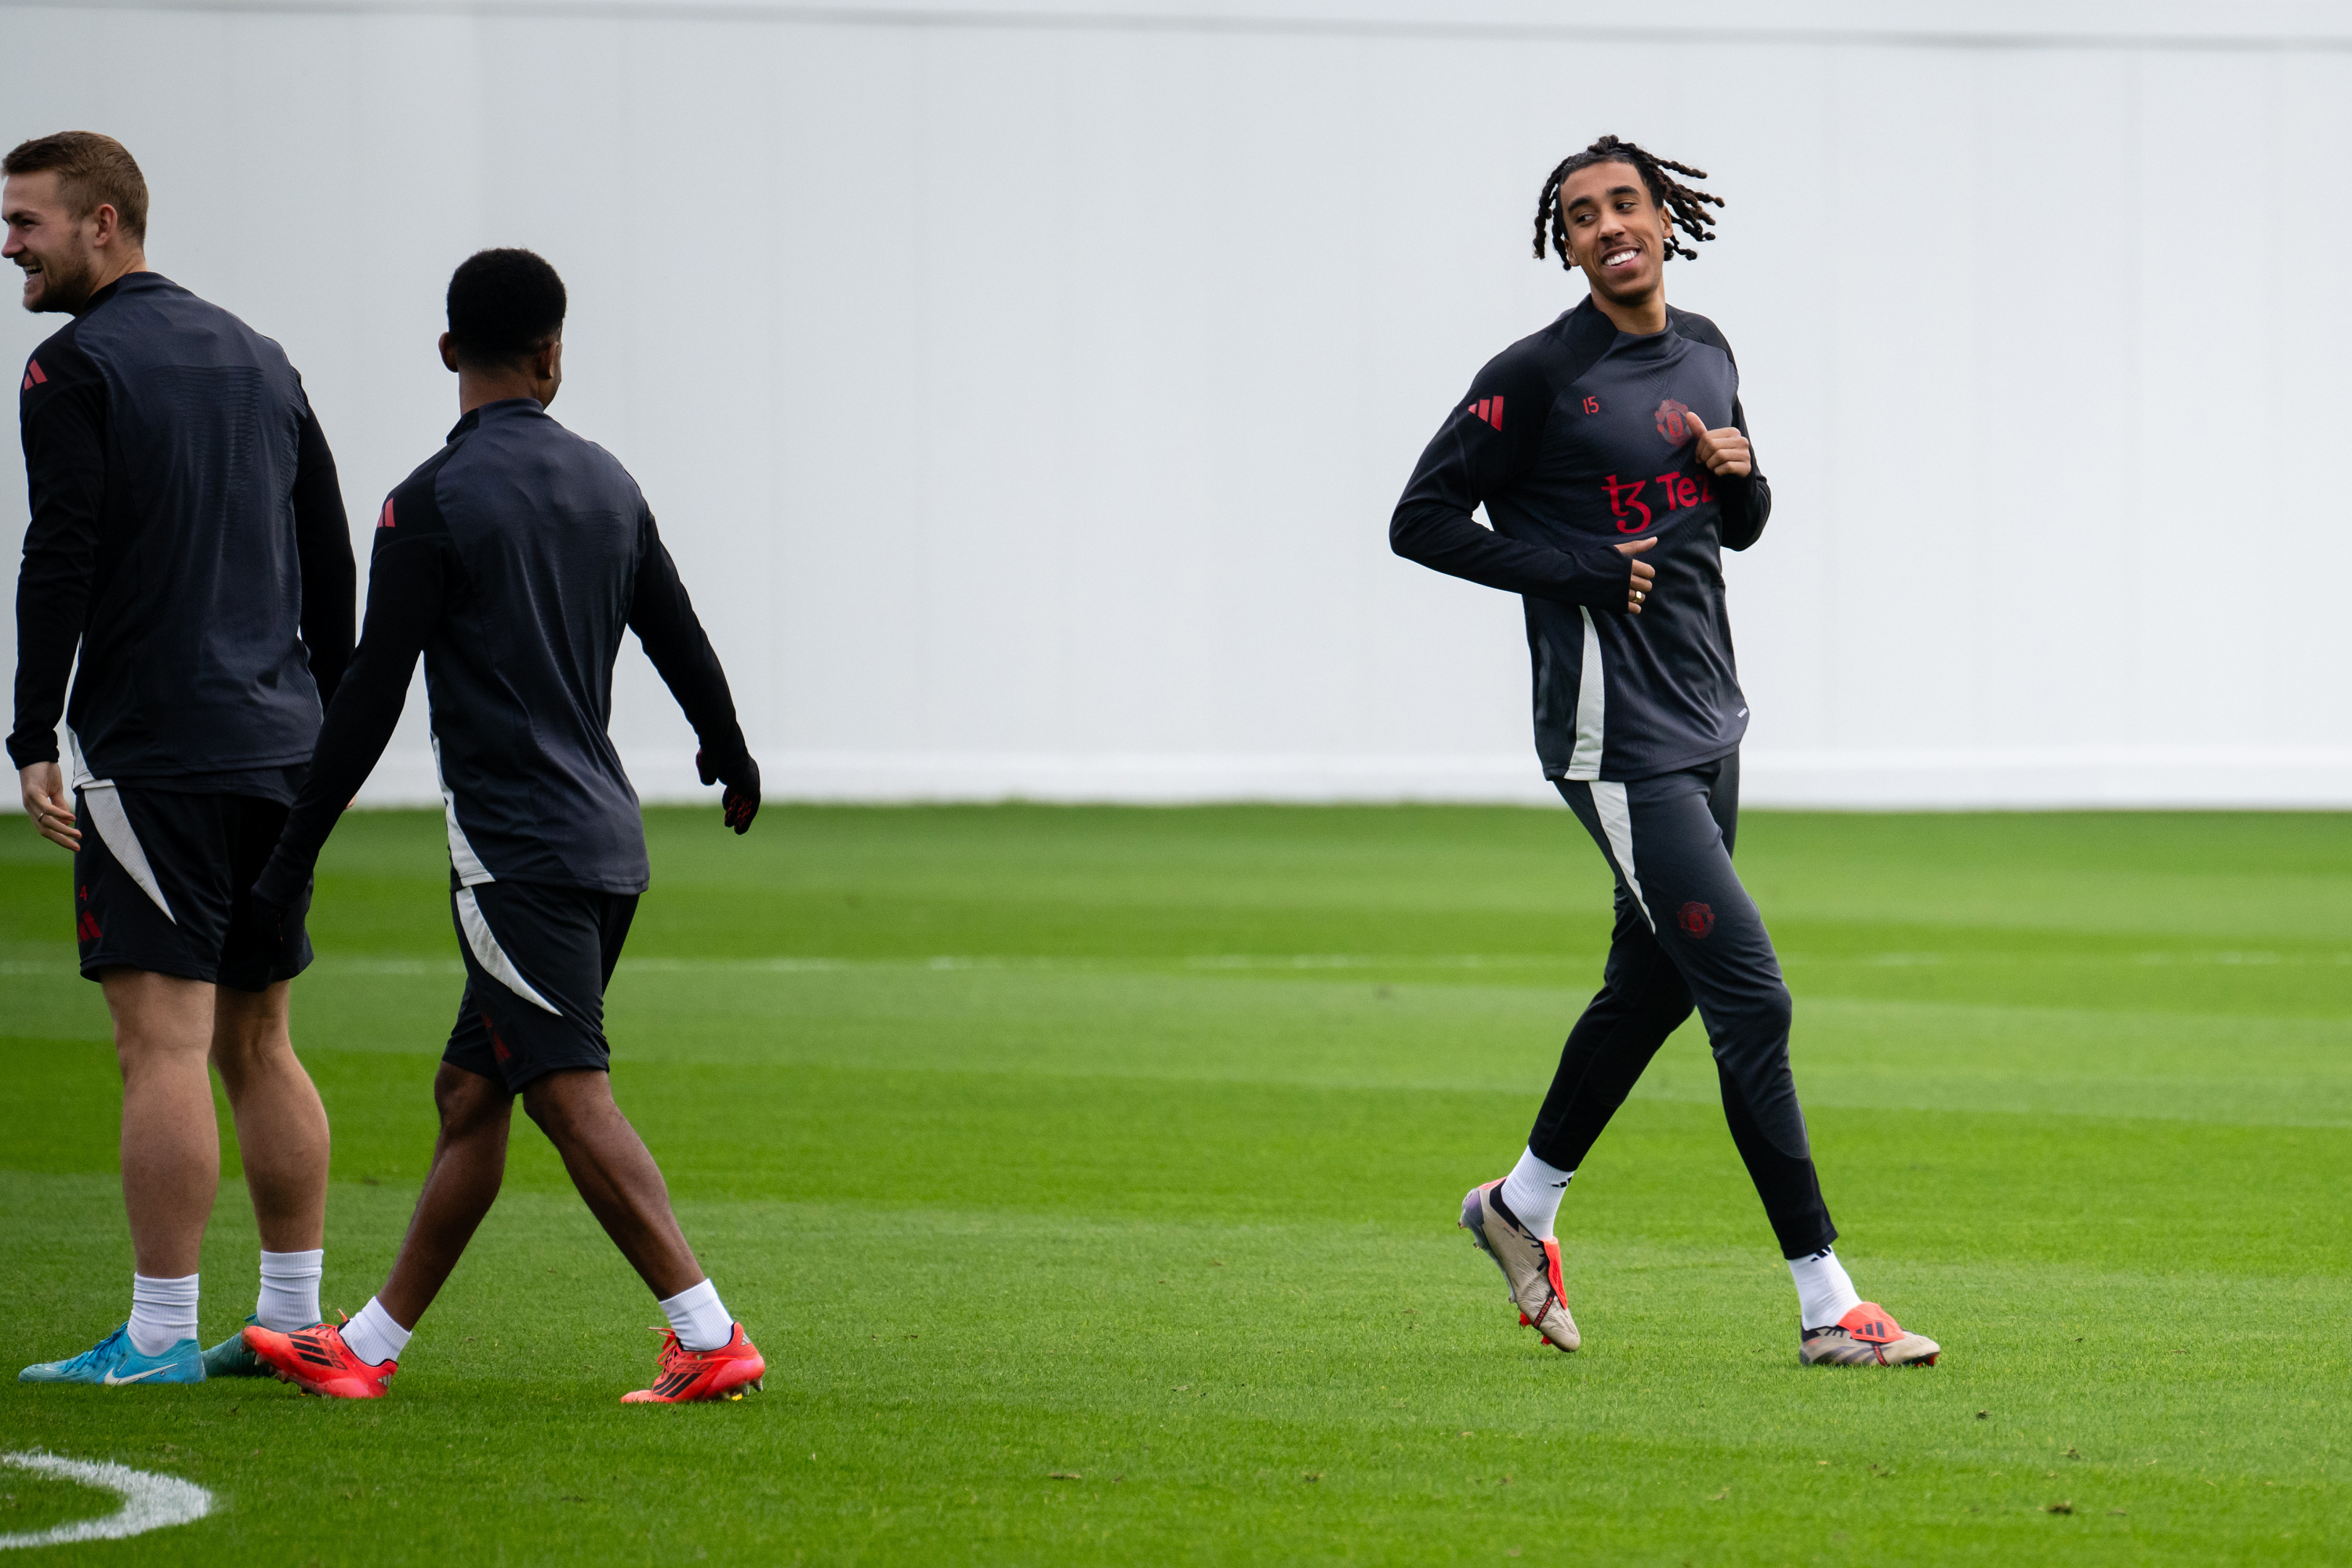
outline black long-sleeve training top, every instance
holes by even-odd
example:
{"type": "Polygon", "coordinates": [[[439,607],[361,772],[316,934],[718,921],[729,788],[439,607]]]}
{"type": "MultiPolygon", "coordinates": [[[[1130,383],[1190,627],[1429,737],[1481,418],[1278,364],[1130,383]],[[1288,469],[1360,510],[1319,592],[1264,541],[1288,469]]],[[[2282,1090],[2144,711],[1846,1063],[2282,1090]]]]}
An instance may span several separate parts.
{"type": "Polygon", "coordinates": [[[352,654],[355,568],[333,458],[295,371],[278,343],[156,272],[132,272],[98,292],[77,318],[35,350],[20,380],[20,420],[31,507],[16,601],[18,655],[9,756],[18,768],[58,758],[55,729],[62,709],[91,777],[292,800],[297,770],[310,760],[322,710],[352,654]],[[66,699],[78,644],[81,663],[66,699]]]}
{"type": "Polygon", "coordinates": [[[1698,462],[1686,412],[1711,428],[1747,427],[1735,362],[1724,336],[1706,317],[1669,308],[1665,331],[1639,337],[1620,332],[1589,299],[1489,362],[1424,453],[1391,520],[1393,551],[1439,571],[1522,595],[1532,662],[1535,739],[1547,778],[1619,781],[1654,776],[1728,755],[1745,734],[1748,711],[1737,679],[1719,548],[1746,549],[1761,534],[1770,509],[1769,488],[1762,477],[1717,478],[1698,462]],[[1661,542],[1639,557],[1655,569],[1655,582],[1639,616],[1624,614],[1632,567],[1616,544],[1654,536],[1661,542]],[[1494,527],[1480,527],[1471,514],[1483,502],[1494,527]]]}
{"type": "Polygon", "coordinates": [[[392,492],[378,518],[361,646],[329,711],[308,778],[257,890],[281,908],[295,903],[338,816],[377,763],[398,719],[419,653],[423,654],[454,879],[464,887],[499,880],[548,883],[619,893],[643,892],[649,879],[638,800],[608,736],[613,671],[625,628],[633,630],[694,727],[712,771],[727,774],[747,752],[726,679],[635,481],[612,455],[559,425],[534,399],[486,404],[462,417],[441,449],[392,492]]]}

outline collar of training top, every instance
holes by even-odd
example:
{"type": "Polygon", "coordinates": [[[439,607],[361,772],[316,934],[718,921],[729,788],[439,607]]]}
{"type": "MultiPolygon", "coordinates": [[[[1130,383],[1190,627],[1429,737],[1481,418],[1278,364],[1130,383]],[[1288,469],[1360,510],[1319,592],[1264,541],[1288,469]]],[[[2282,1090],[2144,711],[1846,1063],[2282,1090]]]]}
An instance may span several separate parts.
{"type": "Polygon", "coordinates": [[[128,273],[93,293],[79,310],[74,313],[76,321],[83,318],[120,292],[134,292],[153,289],[179,289],[179,286],[165,276],[152,270],[140,270],[128,273]]]}
{"type": "Polygon", "coordinates": [[[487,415],[535,416],[546,416],[544,405],[530,395],[499,400],[479,405],[465,414],[445,437],[445,441],[455,440],[457,437],[477,427],[487,415]]]}

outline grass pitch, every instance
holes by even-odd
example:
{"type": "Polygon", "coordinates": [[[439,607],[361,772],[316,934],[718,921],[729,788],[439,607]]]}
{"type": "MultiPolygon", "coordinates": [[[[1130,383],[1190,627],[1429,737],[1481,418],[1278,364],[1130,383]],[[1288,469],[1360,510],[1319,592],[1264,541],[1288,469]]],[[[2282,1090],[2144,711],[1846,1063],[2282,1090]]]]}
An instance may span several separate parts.
{"type": "MultiPolygon", "coordinates": [[[[213,1489],[221,1510],[198,1524],[56,1556],[175,1562],[898,1562],[2322,1563],[2349,1554],[2344,1201],[2352,1157],[2352,833],[2321,816],[1749,816],[1740,853],[1798,994],[1797,1075],[1856,1283],[1948,1349],[1927,1372],[1800,1370],[1790,1284],[1727,1138],[1696,1025],[1672,1041],[1577,1179],[1559,1226],[1585,1350],[1562,1357],[1517,1327],[1493,1269],[1452,1226],[1463,1189],[1507,1168],[1604,949],[1608,888],[1599,858],[1564,809],[774,809],[738,841],[709,812],[649,814],[656,878],[610,1001],[616,1091],[665,1166],[691,1239],[771,1361],[767,1393],[719,1407],[622,1408],[649,1369],[656,1310],[580,1206],[542,1139],[520,1125],[506,1193],[380,1404],[331,1405],[250,1381],[159,1391],[0,1387],[0,1444],[171,1472],[213,1489]]],[[[387,1268],[430,1147],[429,1079],[459,991],[436,815],[362,814],[330,846],[312,924],[322,960],[296,989],[296,1034],[335,1124],[326,1300],[356,1310],[387,1268]]],[[[114,1180],[118,1089],[98,990],[72,976],[67,860],[17,822],[0,833],[1,1352],[9,1366],[80,1351],[121,1319],[131,1265],[114,1180]]],[[[235,1180],[226,1182],[205,1257],[207,1343],[251,1308],[254,1231],[235,1180]]],[[[0,1532],[111,1511],[110,1499],[0,1470],[0,1532]]]]}

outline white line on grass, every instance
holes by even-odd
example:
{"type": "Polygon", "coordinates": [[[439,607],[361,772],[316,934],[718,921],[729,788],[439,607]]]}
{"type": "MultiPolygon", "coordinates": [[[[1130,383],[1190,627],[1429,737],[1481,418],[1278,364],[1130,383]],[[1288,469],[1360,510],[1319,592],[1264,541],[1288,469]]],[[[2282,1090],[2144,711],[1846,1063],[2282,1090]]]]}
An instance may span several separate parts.
{"type": "Polygon", "coordinates": [[[199,1520],[212,1510],[213,1498],[207,1490],[178,1478],[148,1473],[109,1462],[74,1460],[37,1450],[0,1454],[0,1463],[114,1492],[125,1499],[123,1508],[111,1515],[57,1526],[46,1531],[0,1534],[0,1550],[122,1538],[199,1520]]]}

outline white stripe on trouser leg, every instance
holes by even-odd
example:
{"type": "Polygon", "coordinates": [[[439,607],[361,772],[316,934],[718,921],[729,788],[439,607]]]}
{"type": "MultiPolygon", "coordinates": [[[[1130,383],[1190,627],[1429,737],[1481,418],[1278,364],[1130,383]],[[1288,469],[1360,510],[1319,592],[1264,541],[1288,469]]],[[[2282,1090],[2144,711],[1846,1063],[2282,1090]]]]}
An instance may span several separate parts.
{"type": "Polygon", "coordinates": [[[1592,799],[1612,854],[1644,919],[1655,931],[1655,922],[1647,908],[1634,861],[1626,785],[1622,783],[1593,782],[1590,786],[1592,799]]]}
{"type": "Polygon", "coordinates": [[[560,1010],[546,1000],[520,973],[503,951],[489,928],[472,888],[461,888],[455,896],[461,926],[471,952],[485,970],[517,994],[551,1014],[560,1014],[560,1010]]]}
{"type": "Polygon", "coordinates": [[[1605,679],[1601,642],[1591,609],[1580,607],[1584,632],[1575,727],[1575,741],[1566,776],[1574,782],[1597,780],[1602,761],[1605,723],[1605,679]]]}
{"type": "Polygon", "coordinates": [[[462,886],[470,887],[494,881],[496,878],[487,868],[473,849],[459,822],[454,797],[442,769],[438,739],[436,735],[432,740],[437,785],[444,798],[447,835],[452,864],[462,886]]]}
{"type": "Polygon", "coordinates": [[[174,925],[177,920],[163,892],[121,803],[115,784],[110,781],[94,781],[82,787],[83,802],[98,832],[116,861],[174,925]]]}

